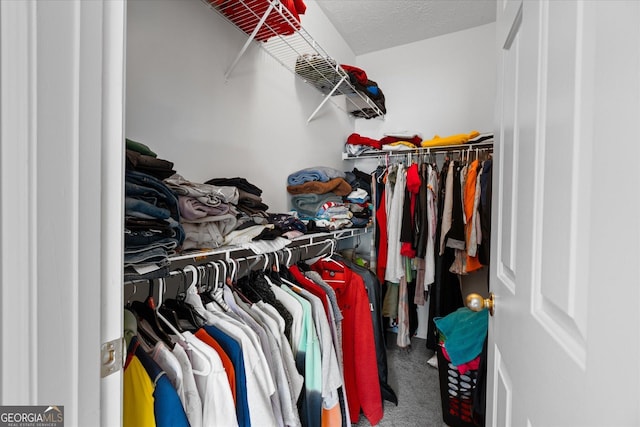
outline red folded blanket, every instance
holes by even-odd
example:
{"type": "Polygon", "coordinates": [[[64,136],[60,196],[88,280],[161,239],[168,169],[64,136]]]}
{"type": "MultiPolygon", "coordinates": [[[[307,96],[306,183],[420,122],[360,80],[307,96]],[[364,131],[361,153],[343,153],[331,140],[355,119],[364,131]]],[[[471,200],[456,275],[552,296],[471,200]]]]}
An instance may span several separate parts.
{"type": "Polygon", "coordinates": [[[381,141],[366,137],[360,135],[356,133],[353,133],[348,137],[347,142],[348,144],[357,145],[365,145],[370,146],[377,149],[381,149],[382,145],[381,141]]]}

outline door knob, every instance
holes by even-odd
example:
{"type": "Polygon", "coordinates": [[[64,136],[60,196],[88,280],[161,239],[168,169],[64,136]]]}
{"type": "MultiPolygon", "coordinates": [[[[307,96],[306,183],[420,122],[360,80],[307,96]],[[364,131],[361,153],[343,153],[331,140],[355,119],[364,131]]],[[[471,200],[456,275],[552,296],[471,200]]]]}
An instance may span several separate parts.
{"type": "Polygon", "coordinates": [[[490,315],[493,316],[494,312],[494,294],[491,292],[488,298],[484,298],[480,295],[476,293],[472,293],[467,295],[466,300],[466,307],[473,311],[480,311],[485,308],[488,309],[490,315]]]}

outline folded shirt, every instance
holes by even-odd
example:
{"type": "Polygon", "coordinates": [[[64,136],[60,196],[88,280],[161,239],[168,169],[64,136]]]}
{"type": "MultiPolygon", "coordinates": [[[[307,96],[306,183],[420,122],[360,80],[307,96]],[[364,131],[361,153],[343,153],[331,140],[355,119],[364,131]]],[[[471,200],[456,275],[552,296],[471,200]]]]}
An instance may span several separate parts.
{"type": "Polygon", "coordinates": [[[466,143],[471,139],[476,137],[480,135],[478,131],[472,131],[468,134],[457,134],[444,137],[440,137],[439,135],[435,135],[433,139],[429,140],[422,141],[420,145],[423,147],[446,146],[447,145],[458,145],[466,143]]]}

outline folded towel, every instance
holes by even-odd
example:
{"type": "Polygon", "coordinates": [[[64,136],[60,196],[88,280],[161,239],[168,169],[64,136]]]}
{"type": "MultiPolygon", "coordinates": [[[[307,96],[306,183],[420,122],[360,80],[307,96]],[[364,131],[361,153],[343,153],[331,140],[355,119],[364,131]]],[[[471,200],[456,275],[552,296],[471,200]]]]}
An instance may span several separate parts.
{"type": "Polygon", "coordinates": [[[311,181],[317,181],[326,182],[333,178],[339,177],[341,178],[345,178],[345,173],[334,168],[323,166],[317,166],[303,169],[293,173],[288,176],[288,185],[299,185],[311,181]]]}
{"type": "Polygon", "coordinates": [[[310,181],[299,185],[287,186],[287,191],[291,194],[297,195],[298,194],[325,194],[331,192],[339,196],[344,196],[348,194],[352,191],[351,185],[343,178],[334,178],[326,182],[310,181]]]}
{"type": "Polygon", "coordinates": [[[291,202],[293,207],[298,213],[300,217],[314,218],[323,205],[328,202],[342,203],[342,198],[332,193],[328,193],[323,195],[315,194],[306,194],[296,195],[291,198],[291,202]]]}

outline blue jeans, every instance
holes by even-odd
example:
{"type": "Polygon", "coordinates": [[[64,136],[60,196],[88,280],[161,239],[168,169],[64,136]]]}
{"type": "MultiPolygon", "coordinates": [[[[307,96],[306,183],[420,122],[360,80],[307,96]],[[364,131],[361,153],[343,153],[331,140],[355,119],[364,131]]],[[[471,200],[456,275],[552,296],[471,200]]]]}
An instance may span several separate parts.
{"type": "MultiPolygon", "coordinates": [[[[177,198],[173,192],[167,186],[164,182],[150,175],[140,172],[131,170],[127,170],[125,176],[125,189],[129,188],[133,193],[130,195],[140,195],[140,193],[147,195],[156,194],[159,196],[158,205],[162,206],[169,210],[170,216],[179,222],[180,218],[177,198]],[[145,191],[145,189],[140,187],[145,187],[149,189],[145,191]]],[[[128,193],[126,196],[130,196],[128,193]]]]}

